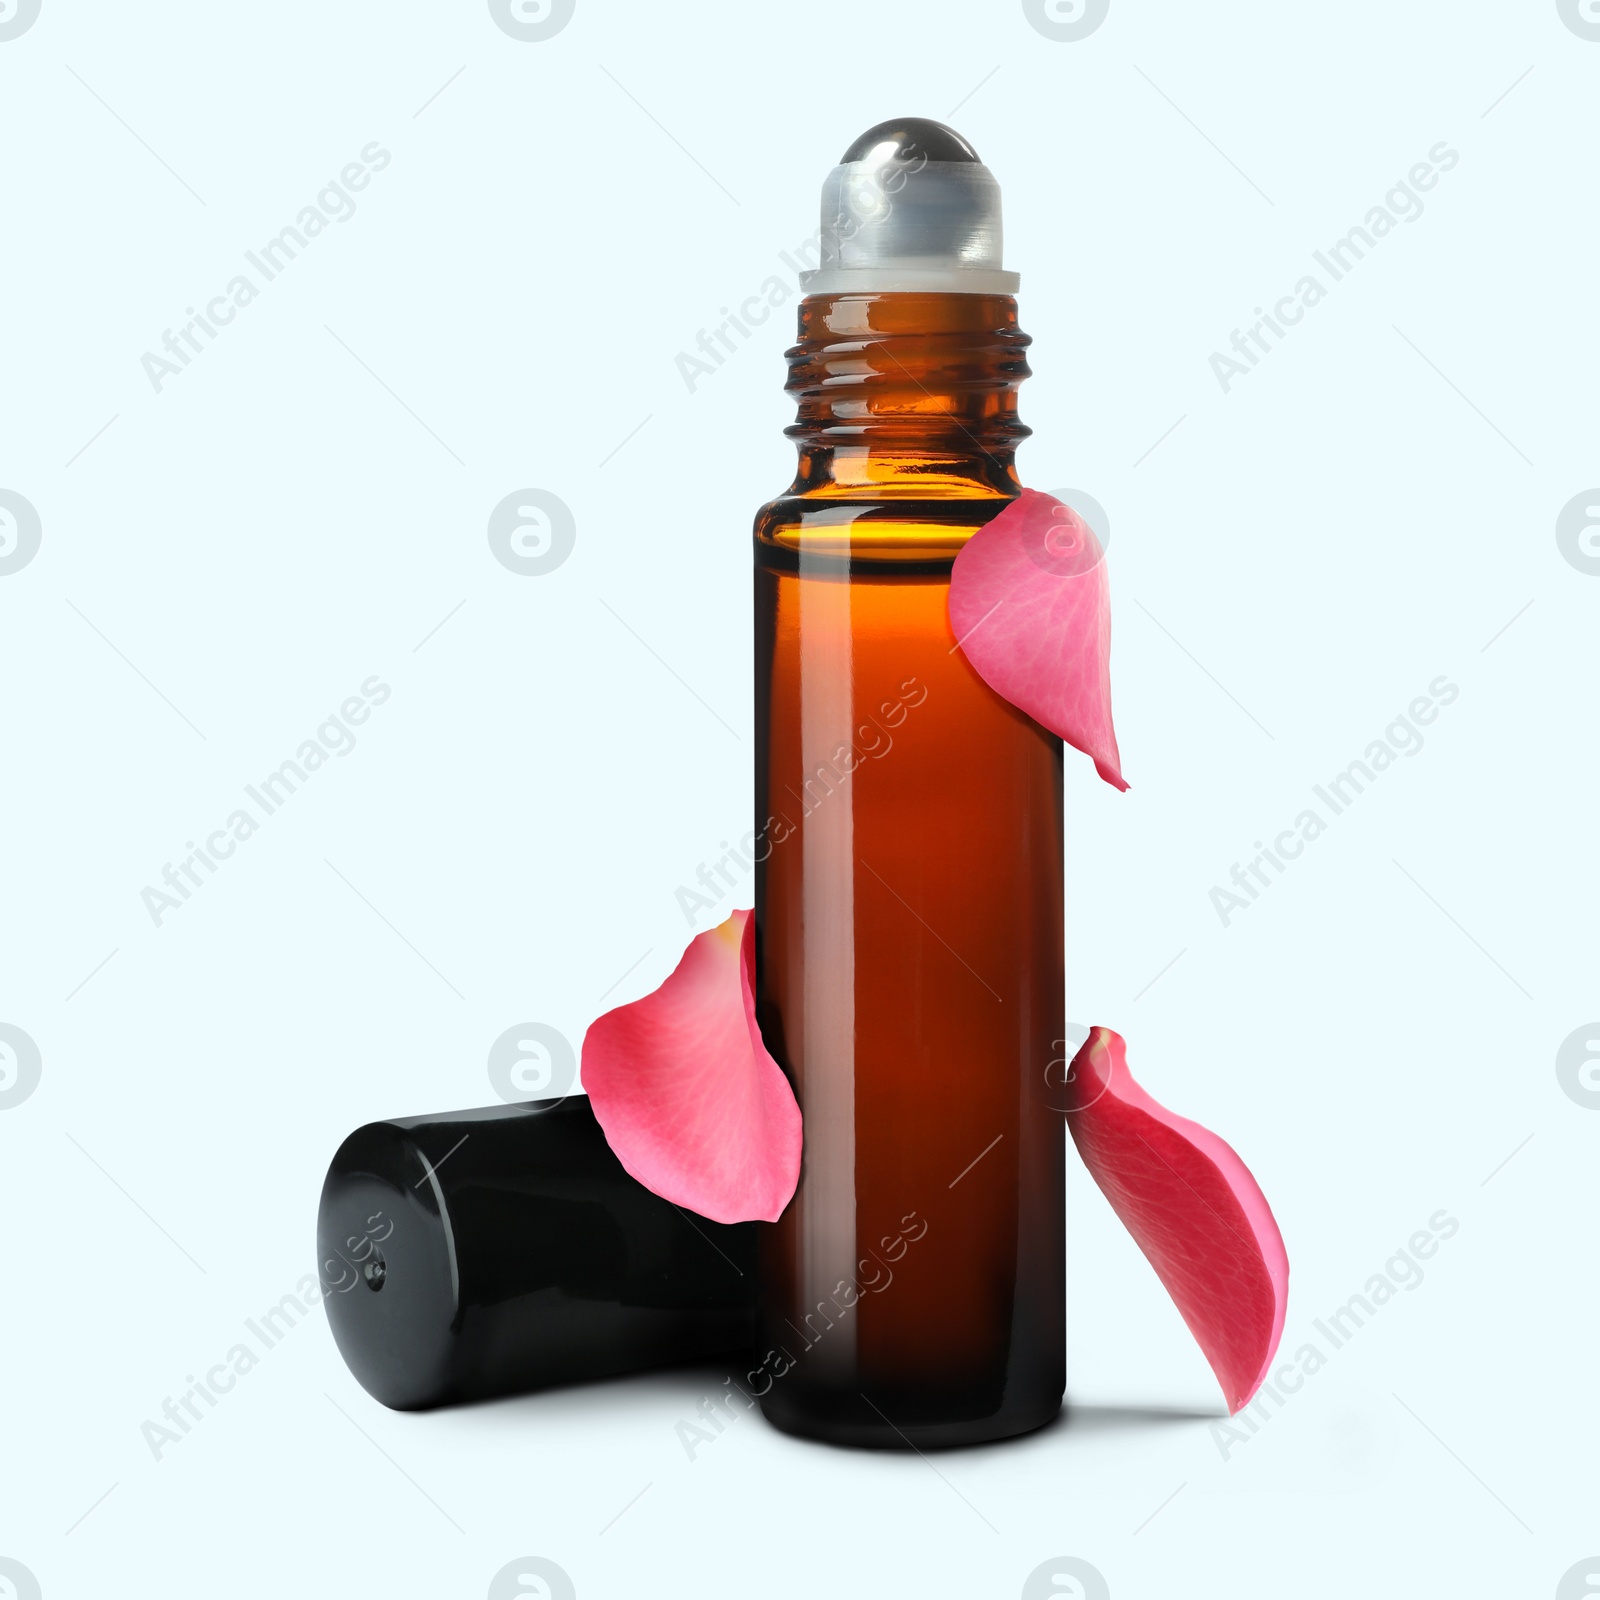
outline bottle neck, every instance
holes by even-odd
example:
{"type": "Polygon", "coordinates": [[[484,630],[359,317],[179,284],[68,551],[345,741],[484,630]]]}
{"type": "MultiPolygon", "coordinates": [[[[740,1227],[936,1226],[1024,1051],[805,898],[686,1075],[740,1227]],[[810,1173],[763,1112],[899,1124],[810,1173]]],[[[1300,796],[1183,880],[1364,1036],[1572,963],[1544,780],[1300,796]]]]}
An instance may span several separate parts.
{"type": "Polygon", "coordinates": [[[1014,468],[1014,448],[1031,432],[1017,417],[1016,390],[1030,372],[1024,353],[1031,340],[1018,328],[1015,298],[1004,294],[904,293],[818,295],[804,299],[799,307],[799,341],[787,354],[789,376],[785,390],[797,399],[797,421],[785,432],[799,447],[799,466],[791,494],[843,498],[986,498],[1015,496],[1020,486],[1014,468]]]}

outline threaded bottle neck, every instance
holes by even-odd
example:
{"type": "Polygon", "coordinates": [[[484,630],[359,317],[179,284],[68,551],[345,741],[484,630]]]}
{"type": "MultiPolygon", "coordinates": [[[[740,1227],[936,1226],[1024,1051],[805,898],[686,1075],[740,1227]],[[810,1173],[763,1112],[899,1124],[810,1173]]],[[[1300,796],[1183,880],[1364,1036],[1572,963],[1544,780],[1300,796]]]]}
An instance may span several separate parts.
{"type": "Polygon", "coordinates": [[[789,375],[785,390],[797,400],[797,419],[785,434],[797,442],[801,458],[793,493],[844,493],[869,487],[876,493],[1015,493],[1014,450],[1031,431],[1017,418],[1016,389],[1030,373],[1024,353],[1031,341],[1017,326],[1016,302],[1011,296],[959,293],[879,293],[808,296],[799,307],[799,342],[787,352],[789,375]]]}

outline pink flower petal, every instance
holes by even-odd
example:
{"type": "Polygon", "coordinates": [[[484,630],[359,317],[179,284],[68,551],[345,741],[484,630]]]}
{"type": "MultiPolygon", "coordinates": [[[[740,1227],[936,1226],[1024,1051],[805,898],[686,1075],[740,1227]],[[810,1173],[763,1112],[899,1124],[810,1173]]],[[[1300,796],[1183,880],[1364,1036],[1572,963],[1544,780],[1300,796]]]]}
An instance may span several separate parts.
{"type": "Polygon", "coordinates": [[[693,939],[672,974],[651,994],[607,1012],[590,1025],[582,1045],[582,1083],[609,1144],[627,1171],[653,1192],[719,1223],[778,1219],[797,1187],[802,1143],[801,1115],[788,1081],[762,1044],[753,1006],[753,913],[744,909],[693,939]]]}
{"type": "Polygon", "coordinates": [[[1263,1381],[1281,1339],[1286,1311],[1289,1267],[1282,1237],[1258,1184],[1232,1148],[1210,1131],[1163,1108],[1134,1081],[1126,1065],[1124,1040],[1112,1030],[1098,1026],[1075,1056],[1067,1077],[1068,1125],[1089,1172],[1158,1274],[1218,1378],[1232,1413],[1247,1404],[1263,1381]]]}
{"type": "Polygon", "coordinates": [[[1019,498],[969,539],[953,563],[949,592],[949,614],[956,639],[971,666],[991,689],[1092,759],[1101,778],[1125,791],[1112,719],[1109,674],[1110,628],[1109,588],[1103,552],[1093,531],[1070,507],[1042,492],[1023,488],[1019,498]]]}

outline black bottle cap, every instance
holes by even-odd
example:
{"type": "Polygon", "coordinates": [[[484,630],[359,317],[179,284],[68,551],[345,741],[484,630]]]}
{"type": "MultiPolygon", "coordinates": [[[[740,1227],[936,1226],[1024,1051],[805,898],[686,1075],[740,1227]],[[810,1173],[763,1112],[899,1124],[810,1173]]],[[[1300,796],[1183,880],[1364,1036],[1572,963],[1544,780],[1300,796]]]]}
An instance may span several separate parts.
{"type": "Polygon", "coordinates": [[[344,1361],[371,1396],[396,1409],[420,1409],[750,1349],[756,1293],[755,1224],[715,1224],[653,1194],[628,1175],[607,1144],[585,1096],[368,1123],[342,1142],[325,1179],[318,1216],[319,1269],[330,1326],[344,1361]]]}

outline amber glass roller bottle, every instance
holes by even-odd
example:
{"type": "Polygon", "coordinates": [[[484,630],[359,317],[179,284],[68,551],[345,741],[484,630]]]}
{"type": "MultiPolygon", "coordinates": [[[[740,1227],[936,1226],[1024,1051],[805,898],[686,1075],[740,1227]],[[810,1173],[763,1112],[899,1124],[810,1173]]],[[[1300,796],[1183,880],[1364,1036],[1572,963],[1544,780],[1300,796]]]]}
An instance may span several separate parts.
{"type": "Polygon", "coordinates": [[[820,265],[804,279],[798,343],[788,354],[800,468],[790,491],[761,510],[755,522],[757,927],[758,1015],[767,1046],[792,1081],[805,1119],[800,1187],[780,1221],[762,1229],[758,1361],[752,1380],[768,1419],[787,1431],[849,1444],[924,1447],[995,1439],[1041,1426],[1058,1412],[1064,1384],[1063,1124],[1047,1103],[1047,1070],[1064,1029],[1061,742],[989,690],[961,654],[946,610],[951,567],[964,542],[1018,494],[1016,388],[1028,374],[1011,273],[1002,268],[998,186],[967,143],[943,125],[909,118],[875,127],[854,143],[824,185],[820,265]]]}

